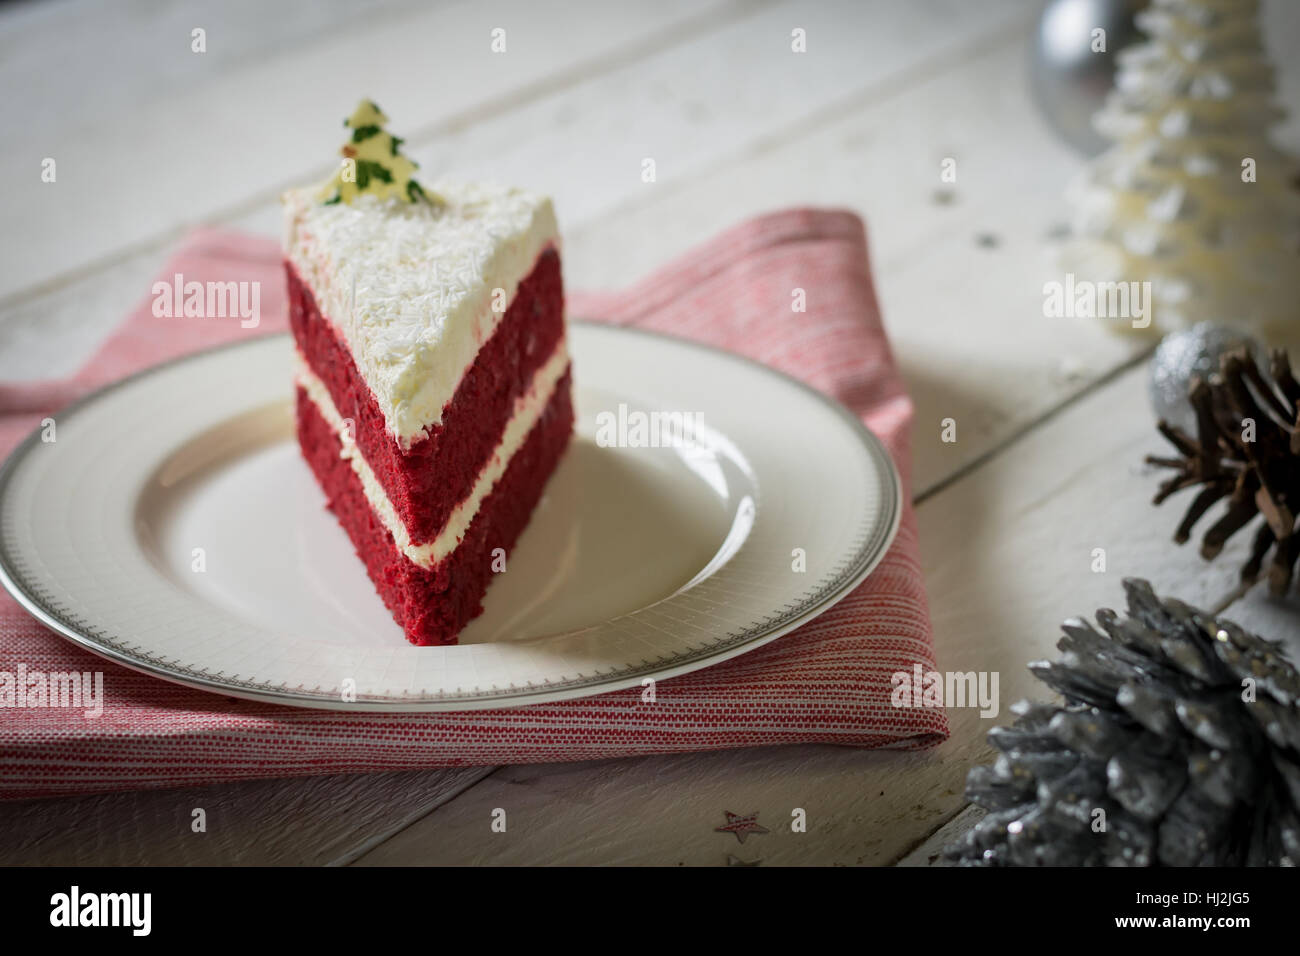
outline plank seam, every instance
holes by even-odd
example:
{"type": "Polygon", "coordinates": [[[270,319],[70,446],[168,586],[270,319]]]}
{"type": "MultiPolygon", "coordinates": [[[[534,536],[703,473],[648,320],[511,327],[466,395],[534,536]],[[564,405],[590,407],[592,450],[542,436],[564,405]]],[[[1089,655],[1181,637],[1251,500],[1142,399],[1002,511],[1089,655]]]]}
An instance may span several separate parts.
{"type": "MultiPolygon", "coordinates": [[[[435,811],[440,807],[455,799],[500,768],[496,767],[483,767],[481,768],[469,768],[480,772],[467,774],[463,783],[448,790],[429,805],[412,812],[386,830],[368,837],[323,865],[331,867],[348,866],[404,830],[435,811]]],[[[435,774],[447,772],[444,770],[429,771],[435,774]]]]}

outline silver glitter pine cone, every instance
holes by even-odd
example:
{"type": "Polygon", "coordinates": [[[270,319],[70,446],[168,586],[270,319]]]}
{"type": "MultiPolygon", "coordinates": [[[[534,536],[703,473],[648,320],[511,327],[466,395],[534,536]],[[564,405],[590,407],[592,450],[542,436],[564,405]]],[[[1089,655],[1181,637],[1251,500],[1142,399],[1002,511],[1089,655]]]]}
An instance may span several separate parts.
{"type": "Polygon", "coordinates": [[[1031,663],[1032,673],[1064,698],[1063,706],[1024,702],[1012,708],[1019,716],[1012,726],[991,730],[988,740],[1001,753],[993,765],[974,768],[968,776],[967,797],[989,814],[944,854],[962,865],[1285,866],[1300,860],[1300,675],[1277,645],[1176,600],[1159,598],[1145,580],[1126,579],[1127,616],[1103,609],[1097,612],[1098,629],[1080,619],[1065,622],[1059,661],[1031,663]]]}
{"type": "Polygon", "coordinates": [[[1156,427],[1177,453],[1175,457],[1147,456],[1146,461],[1169,472],[1152,501],[1157,506],[1182,490],[1197,489],[1174,535],[1175,543],[1186,543],[1196,525],[1218,502],[1226,502],[1226,508],[1201,536],[1201,556],[1207,560],[1215,559],[1236,532],[1255,526],[1249,554],[1241,570],[1241,582],[1248,587],[1266,573],[1269,589],[1275,596],[1284,596],[1291,587],[1300,552],[1300,383],[1285,351],[1275,350],[1264,368],[1255,356],[1245,349],[1222,357],[1219,372],[1206,379],[1194,378],[1187,398],[1196,415],[1196,437],[1162,419],[1156,427]]]}

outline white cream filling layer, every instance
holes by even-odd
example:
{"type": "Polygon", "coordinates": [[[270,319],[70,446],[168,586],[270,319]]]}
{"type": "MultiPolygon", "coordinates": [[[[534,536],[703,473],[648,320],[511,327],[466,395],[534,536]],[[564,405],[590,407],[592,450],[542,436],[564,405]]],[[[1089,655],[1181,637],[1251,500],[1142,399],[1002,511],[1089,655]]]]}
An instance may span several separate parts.
{"type": "Polygon", "coordinates": [[[421,568],[431,568],[452,553],[459,544],[482,504],[505,472],[511,460],[540,418],[569,364],[566,342],[562,339],[549,359],[538,369],[527,391],[516,399],[513,412],[500,441],[478,477],[469,495],[456,506],[443,529],[432,542],[414,543],[405,525],[355,442],[352,429],[339,414],[325,385],[311,370],[302,356],[295,350],[295,378],[339,439],[342,457],[348,461],[360,481],[367,501],[405,555],[421,568]]]}
{"type": "Polygon", "coordinates": [[[319,308],[345,339],[360,373],[374,395],[393,437],[405,448],[422,438],[430,425],[438,424],[463,375],[498,325],[521,283],[546,247],[559,245],[553,208],[548,198],[494,184],[431,183],[432,191],[445,199],[443,204],[358,197],[354,203],[321,204],[315,186],[285,193],[285,254],[313,293],[319,308]]]}

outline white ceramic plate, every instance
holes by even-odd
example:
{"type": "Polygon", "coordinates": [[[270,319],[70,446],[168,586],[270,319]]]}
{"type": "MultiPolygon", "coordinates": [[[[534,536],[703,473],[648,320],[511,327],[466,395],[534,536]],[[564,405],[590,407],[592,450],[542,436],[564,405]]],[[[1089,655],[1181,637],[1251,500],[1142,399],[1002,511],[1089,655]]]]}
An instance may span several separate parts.
{"type": "Polygon", "coordinates": [[[233,696],[321,708],[426,711],[509,706],[591,695],[701,668],[764,644],[824,611],[851,590],[881,559],[898,526],[901,501],[897,474],[879,442],[846,410],[798,382],[736,356],[672,338],[593,324],[570,326],[578,431],[520,542],[485,597],[485,612],[462,633],[460,646],[422,649],[408,644],[380,600],[299,453],[293,433],[289,337],[260,338],[156,367],[94,394],[57,415],[53,443],[33,433],[0,469],[0,581],[44,624],[99,655],[168,680],[233,696]],[[608,447],[597,441],[598,414],[619,411],[678,412],[695,414],[694,442],[686,447],[608,447]]]}

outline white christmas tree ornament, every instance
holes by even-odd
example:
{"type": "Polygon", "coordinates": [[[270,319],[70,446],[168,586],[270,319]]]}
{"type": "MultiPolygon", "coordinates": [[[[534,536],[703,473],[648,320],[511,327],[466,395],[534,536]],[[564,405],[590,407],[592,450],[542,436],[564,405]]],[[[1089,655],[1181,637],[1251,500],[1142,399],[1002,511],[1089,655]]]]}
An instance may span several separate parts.
{"type": "MultiPolygon", "coordinates": [[[[1151,282],[1152,327],[1164,332],[1204,321],[1247,325],[1263,330],[1300,320],[1300,194],[1294,187],[1295,162],[1272,145],[1267,132],[1285,115],[1274,103],[1274,74],[1261,43],[1257,0],[1156,0],[1136,21],[1149,40],[1120,52],[1114,89],[1093,123],[1115,145],[1092,162],[1068,193],[1075,207],[1074,240],[1066,247],[1065,264],[1076,276],[1098,282],[1151,282]]],[[[1125,316],[1113,316],[1117,323],[1131,328],[1125,316]]]]}

